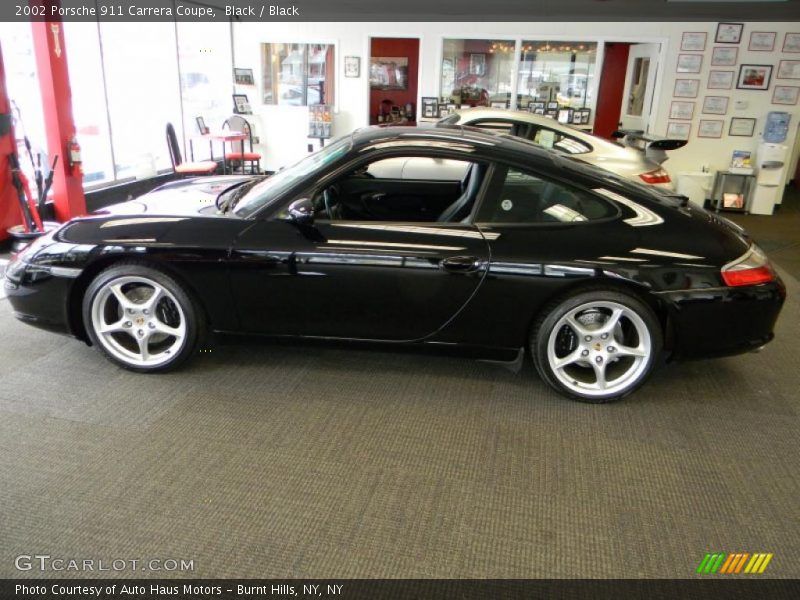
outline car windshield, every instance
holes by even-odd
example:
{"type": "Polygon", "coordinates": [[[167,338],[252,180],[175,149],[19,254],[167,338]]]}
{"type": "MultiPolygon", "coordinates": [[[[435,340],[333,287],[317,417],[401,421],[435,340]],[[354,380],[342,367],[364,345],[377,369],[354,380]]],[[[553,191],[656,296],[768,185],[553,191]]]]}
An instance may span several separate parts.
{"type": "Polygon", "coordinates": [[[292,166],[279,171],[251,188],[235,205],[233,212],[238,217],[247,218],[263,207],[271,203],[285,192],[303,180],[314,180],[314,174],[349,151],[352,139],[348,136],[337,141],[323,149],[308,156],[292,166]]]}

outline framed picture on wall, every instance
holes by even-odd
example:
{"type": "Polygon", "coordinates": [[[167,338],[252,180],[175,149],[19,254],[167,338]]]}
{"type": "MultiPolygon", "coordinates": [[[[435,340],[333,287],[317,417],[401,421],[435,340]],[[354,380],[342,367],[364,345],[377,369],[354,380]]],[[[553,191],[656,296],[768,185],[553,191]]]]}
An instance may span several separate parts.
{"type": "Polygon", "coordinates": [[[728,108],[729,98],[724,96],[705,96],[702,108],[702,113],[707,114],[726,115],[728,108]]]}
{"type": "Polygon", "coordinates": [[[249,68],[234,68],[234,81],[236,85],[248,85],[250,86],[255,85],[254,77],[253,73],[253,69],[249,68]]]}
{"type": "Polygon", "coordinates": [[[438,98],[434,97],[421,97],[422,113],[422,117],[427,118],[438,118],[438,98]]]}
{"type": "Polygon", "coordinates": [[[707,32],[684,32],[682,36],[680,51],[704,51],[706,46],[707,32]]]}
{"type": "Polygon", "coordinates": [[[674,97],[689,98],[695,98],[698,96],[700,79],[676,79],[673,94],[674,97]]]}
{"type": "Polygon", "coordinates": [[[408,57],[371,57],[369,76],[371,89],[388,90],[406,90],[408,86],[408,57]]]}
{"type": "Polygon", "coordinates": [[[697,136],[705,138],[722,138],[724,120],[700,120],[699,123],[697,136]]]}
{"type": "Polygon", "coordinates": [[[744,64],[740,66],[736,89],[759,90],[766,90],[769,88],[773,67],[772,65],[764,65],[744,64]]]}
{"type": "Polygon", "coordinates": [[[669,118],[677,120],[692,120],[695,103],[686,101],[672,101],[670,109],[669,118]]]}
{"type": "Polygon", "coordinates": [[[708,89],[730,89],[733,87],[734,75],[734,71],[728,71],[710,70],[707,85],[708,89]]]}
{"type": "Polygon", "coordinates": [[[728,136],[752,137],[754,133],[756,122],[756,118],[751,118],[733,117],[730,123],[728,136]]]}
{"type": "Polygon", "coordinates": [[[743,28],[743,23],[719,23],[717,29],[715,40],[716,43],[738,44],[741,39],[743,28]]]}
{"type": "Polygon", "coordinates": [[[469,73],[472,75],[483,76],[485,73],[485,60],[486,56],[482,53],[475,53],[470,55],[470,69],[469,73]]]}
{"type": "Polygon", "coordinates": [[[753,51],[762,51],[771,52],[774,48],[777,32],[765,32],[755,31],[750,33],[750,40],[748,50],[753,51]]]}
{"type": "Polygon", "coordinates": [[[677,139],[688,140],[689,138],[691,127],[691,123],[669,121],[667,128],[666,135],[668,138],[677,139]]]}
{"type": "Polygon", "coordinates": [[[703,55],[701,54],[679,54],[678,58],[676,71],[679,73],[699,73],[702,65],[703,55]]]}
{"type": "Polygon", "coordinates": [[[774,90],[772,101],[773,104],[792,105],[796,105],[798,102],[798,96],[800,92],[800,87],[794,86],[785,86],[777,85],[774,90]]]}
{"type": "Polygon", "coordinates": [[[360,77],[360,57],[356,56],[345,56],[344,61],[344,73],[345,77],[352,78],[356,78],[360,77]]]}
{"type": "Polygon", "coordinates": [[[779,64],[777,75],[777,79],[800,79],[800,60],[781,60],[779,64]]]}
{"type": "Polygon", "coordinates": [[[726,46],[715,46],[712,51],[711,62],[711,66],[735,66],[737,61],[738,53],[738,47],[726,46]]]}
{"type": "Polygon", "coordinates": [[[800,33],[786,33],[785,36],[782,51],[785,53],[800,53],[800,33]]]}

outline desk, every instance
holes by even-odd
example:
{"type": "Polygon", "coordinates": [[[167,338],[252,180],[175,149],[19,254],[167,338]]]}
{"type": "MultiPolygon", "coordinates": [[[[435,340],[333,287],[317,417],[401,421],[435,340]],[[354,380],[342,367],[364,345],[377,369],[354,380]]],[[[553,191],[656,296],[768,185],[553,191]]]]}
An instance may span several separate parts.
{"type": "Polygon", "coordinates": [[[195,139],[208,141],[211,160],[214,160],[213,147],[214,141],[222,141],[223,174],[227,173],[226,143],[246,140],[248,136],[244,133],[235,131],[224,131],[204,134],[197,134],[190,137],[190,157],[192,162],[194,162],[193,147],[193,142],[195,139]]]}

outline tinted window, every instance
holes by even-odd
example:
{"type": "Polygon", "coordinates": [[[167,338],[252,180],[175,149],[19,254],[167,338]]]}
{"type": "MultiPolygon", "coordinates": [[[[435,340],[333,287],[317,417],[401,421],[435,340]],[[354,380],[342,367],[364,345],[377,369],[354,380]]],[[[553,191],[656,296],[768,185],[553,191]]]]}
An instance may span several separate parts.
{"type": "Polygon", "coordinates": [[[556,182],[545,180],[536,175],[511,168],[500,168],[479,210],[476,221],[484,223],[510,223],[514,224],[572,222],[588,221],[606,218],[617,214],[617,210],[608,202],[585,191],[556,182]]]}

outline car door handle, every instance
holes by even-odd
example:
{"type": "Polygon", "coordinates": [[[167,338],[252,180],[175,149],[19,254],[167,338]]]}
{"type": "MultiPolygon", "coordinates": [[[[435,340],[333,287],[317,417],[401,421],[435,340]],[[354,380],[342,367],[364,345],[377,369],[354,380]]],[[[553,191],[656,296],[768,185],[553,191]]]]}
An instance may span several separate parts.
{"type": "Polygon", "coordinates": [[[445,270],[456,273],[468,273],[476,271],[480,268],[481,262],[479,258],[474,256],[455,256],[443,259],[440,263],[440,266],[445,270]]]}

